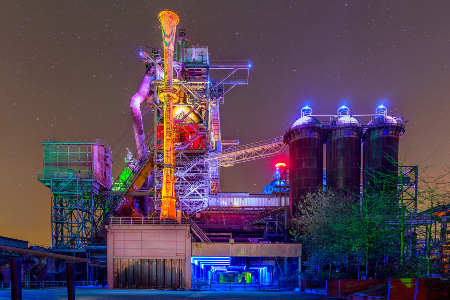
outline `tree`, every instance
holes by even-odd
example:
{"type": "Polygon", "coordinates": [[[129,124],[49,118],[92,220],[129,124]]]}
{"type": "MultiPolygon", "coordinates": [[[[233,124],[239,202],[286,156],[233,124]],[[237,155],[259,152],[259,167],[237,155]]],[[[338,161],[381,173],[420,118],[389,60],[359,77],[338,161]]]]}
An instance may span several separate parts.
{"type": "Polygon", "coordinates": [[[450,216],[449,186],[450,168],[433,177],[427,174],[433,166],[423,166],[419,177],[418,169],[421,163],[414,167],[404,167],[392,159],[387,169],[365,170],[364,195],[350,195],[348,191],[341,192],[318,190],[314,193],[306,195],[298,208],[299,214],[295,223],[290,232],[294,239],[302,242],[310,260],[306,264],[310,273],[314,271],[318,278],[331,278],[331,270],[352,261],[365,266],[366,276],[385,277],[420,277],[437,271],[431,269],[431,261],[438,250],[442,255],[442,249],[438,249],[446,237],[446,217],[450,216]],[[425,248],[421,253],[418,246],[421,242],[425,248]],[[443,226],[438,226],[439,221],[443,226]],[[417,185],[419,181],[420,191],[417,185]],[[325,270],[328,274],[324,275],[325,270]]]}
{"type": "Polygon", "coordinates": [[[309,257],[310,264],[309,271],[316,271],[316,275],[320,278],[323,270],[323,265],[329,265],[327,277],[330,279],[333,265],[347,265],[348,270],[349,257],[359,257],[358,252],[358,243],[355,243],[353,233],[355,231],[351,222],[351,216],[355,214],[359,214],[358,204],[353,201],[351,197],[343,197],[332,191],[325,191],[318,189],[315,193],[306,195],[298,207],[300,214],[290,232],[294,239],[302,242],[309,257]]]}

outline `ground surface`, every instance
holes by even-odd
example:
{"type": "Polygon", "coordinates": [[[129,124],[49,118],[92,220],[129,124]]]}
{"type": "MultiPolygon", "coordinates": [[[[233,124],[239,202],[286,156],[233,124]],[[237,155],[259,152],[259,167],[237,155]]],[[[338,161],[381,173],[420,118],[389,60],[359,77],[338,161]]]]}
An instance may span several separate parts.
{"type": "MultiPolygon", "coordinates": [[[[215,291],[211,292],[207,291],[167,291],[145,290],[111,290],[96,288],[76,288],[76,300],[87,300],[106,299],[110,300],[139,299],[224,299],[317,299],[338,299],[336,298],[319,295],[308,294],[303,292],[278,292],[240,291],[232,291],[225,292],[215,291]]],[[[23,299],[42,300],[63,300],[67,299],[67,290],[63,288],[56,288],[52,289],[32,290],[23,290],[23,299]]],[[[10,290],[0,290],[0,300],[10,299],[10,290]]]]}

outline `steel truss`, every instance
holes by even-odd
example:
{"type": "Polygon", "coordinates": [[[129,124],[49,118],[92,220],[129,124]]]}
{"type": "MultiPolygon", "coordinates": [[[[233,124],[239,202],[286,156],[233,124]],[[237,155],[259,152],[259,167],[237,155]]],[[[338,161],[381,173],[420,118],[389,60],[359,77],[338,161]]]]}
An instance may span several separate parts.
{"type": "Polygon", "coordinates": [[[77,251],[84,251],[85,246],[93,243],[95,235],[95,229],[102,223],[105,203],[99,195],[95,186],[95,180],[89,179],[82,179],[76,177],[72,178],[50,178],[51,202],[52,228],[52,248],[61,251],[67,250],[72,252],[77,251]]]}
{"type": "MultiPolygon", "coordinates": [[[[201,61],[183,61],[182,54],[181,57],[174,56],[174,70],[179,75],[173,80],[173,85],[179,99],[174,105],[174,129],[175,177],[176,178],[175,189],[178,208],[190,215],[207,207],[210,193],[215,194],[219,191],[219,175],[218,166],[206,163],[209,153],[221,151],[220,111],[219,106],[224,103],[224,95],[237,85],[248,84],[249,69],[250,65],[248,61],[209,61],[208,57],[203,57],[201,61]],[[211,70],[229,70],[228,74],[216,81],[210,78],[211,70]],[[245,79],[234,79],[234,74],[240,70],[246,71],[245,79]]],[[[153,80],[151,89],[155,91],[151,104],[154,108],[154,140],[152,148],[155,161],[154,177],[155,177],[153,188],[155,197],[155,202],[160,208],[161,202],[163,155],[162,114],[163,104],[157,96],[159,91],[163,88],[163,80],[153,80]]],[[[141,55],[148,68],[155,66],[155,70],[162,70],[163,61],[156,48],[140,47],[141,55]]],[[[184,38],[179,38],[175,53],[184,52],[184,38]]]]}
{"type": "Polygon", "coordinates": [[[417,214],[417,204],[418,190],[417,186],[418,182],[418,166],[398,166],[398,178],[397,192],[399,201],[403,201],[406,216],[417,214]]]}
{"type": "Polygon", "coordinates": [[[209,162],[215,166],[230,166],[239,163],[258,159],[272,156],[281,153],[287,146],[283,141],[283,137],[279,137],[264,141],[231,148],[221,151],[222,152],[211,153],[207,160],[209,162]]]}

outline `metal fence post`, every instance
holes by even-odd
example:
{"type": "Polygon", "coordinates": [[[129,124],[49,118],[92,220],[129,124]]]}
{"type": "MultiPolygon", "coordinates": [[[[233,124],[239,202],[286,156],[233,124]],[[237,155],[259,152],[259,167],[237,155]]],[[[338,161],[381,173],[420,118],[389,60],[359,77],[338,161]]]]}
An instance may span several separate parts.
{"type": "Polygon", "coordinates": [[[230,292],[231,290],[231,285],[232,283],[230,281],[230,292]]]}
{"type": "Polygon", "coordinates": [[[210,279],[210,292],[211,290],[212,281],[210,279]]]}

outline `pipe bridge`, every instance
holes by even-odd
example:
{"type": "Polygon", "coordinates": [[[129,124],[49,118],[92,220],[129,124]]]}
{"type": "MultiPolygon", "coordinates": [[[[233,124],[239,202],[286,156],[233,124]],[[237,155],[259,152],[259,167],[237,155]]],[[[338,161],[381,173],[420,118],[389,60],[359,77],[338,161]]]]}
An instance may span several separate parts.
{"type": "Polygon", "coordinates": [[[234,165],[235,164],[254,160],[272,156],[281,153],[285,149],[287,145],[283,141],[283,136],[276,138],[254,143],[248,144],[227,149],[219,152],[211,153],[209,157],[205,161],[209,163],[215,165],[219,167],[221,166],[225,167],[234,165]]]}

